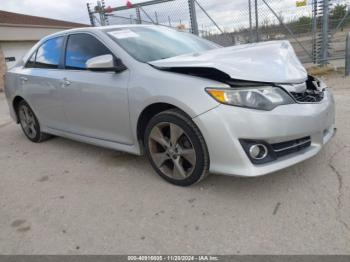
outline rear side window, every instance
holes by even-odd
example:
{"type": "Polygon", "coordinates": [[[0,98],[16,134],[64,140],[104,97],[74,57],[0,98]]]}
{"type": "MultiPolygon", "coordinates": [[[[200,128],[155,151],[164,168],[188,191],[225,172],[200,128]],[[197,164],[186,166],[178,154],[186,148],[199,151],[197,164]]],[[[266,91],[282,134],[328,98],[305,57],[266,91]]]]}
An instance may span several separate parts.
{"type": "Polygon", "coordinates": [[[57,69],[59,65],[60,60],[60,56],[62,48],[63,41],[63,37],[58,37],[46,41],[45,43],[40,46],[36,53],[35,66],[37,68],[44,68],[57,69]]]}
{"type": "Polygon", "coordinates": [[[69,36],[66,51],[65,64],[65,68],[70,69],[86,70],[86,61],[91,58],[98,56],[109,54],[112,54],[101,42],[94,37],[88,34],[75,34],[69,36]]]}

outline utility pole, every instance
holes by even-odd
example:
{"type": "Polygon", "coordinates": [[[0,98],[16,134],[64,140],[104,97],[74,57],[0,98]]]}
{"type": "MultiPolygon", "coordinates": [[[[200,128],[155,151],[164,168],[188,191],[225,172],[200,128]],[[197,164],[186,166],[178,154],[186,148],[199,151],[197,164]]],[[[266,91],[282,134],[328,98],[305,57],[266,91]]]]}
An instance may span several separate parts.
{"type": "Polygon", "coordinates": [[[155,11],[155,21],[157,25],[159,24],[157,11],[155,11]]]}
{"type": "Polygon", "coordinates": [[[345,63],[345,76],[349,76],[350,72],[350,33],[348,33],[346,40],[346,46],[345,63]]]}
{"type": "Polygon", "coordinates": [[[251,0],[248,0],[249,14],[249,42],[252,43],[253,41],[253,36],[252,21],[252,13],[251,4],[251,0]]]}
{"type": "Polygon", "coordinates": [[[140,24],[142,23],[140,9],[139,7],[134,8],[136,9],[137,23],[140,24]]]}
{"type": "Polygon", "coordinates": [[[313,32],[312,41],[312,60],[315,65],[317,62],[317,0],[313,0],[312,5],[312,34],[313,32]]]}
{"type": "Polygon", "coordinates": [[[101,2],[102,1],[97,1],[97,8],[100,18],[100,20],[101,26],[105,26],[106,25],[105,20],[104,14],[103,12],[103,8],[101,2]]]}
{"type": "Polygon", "coordinates": [[[322,40],[321,55],[321,59],[320,64],[323,65],[323,66],[328,64],[328,59],[329,59],[328,55],[329,43],[329,0],[323,0],[323,8],[322,27],[322,40]]]}
{"type": "Polygon", "coordinates": [[[89,3],[87,3],[87,8],[90,21],[90,24],[93,26],[95,26],[95,23],[93,13],[92,14],[91,8],[89,3]]]}
{"type": "Polygon", "coordinates": [[[109,20],[107,15],[106,14],[106,9],[105,0],[101,0],[101,8],[102,6],[101,11],[103,16],[104,24],[105,25],[109,25],[109,20]]]}
{"type": "Polygon", "coordinates": [[[260,38],[259,40],[260,37],[259,36],[259,22],[258,7],[258,2],[259,1],[255,0],[255,12],[256,28],[256,42],[259,42],[260,38]]]}
{"type": "Polygon", "coordinates": [[[188,0],[189,9],[191,25],[191,33],[197,35],[199,34],[198,29],[197,18],[196,13],[195,0],[188,0]]]}
{"type": "Polygon", "coordinates": [[[172,27],[171,19],[169,15],[168,17],[169,27],[172,27]]]}

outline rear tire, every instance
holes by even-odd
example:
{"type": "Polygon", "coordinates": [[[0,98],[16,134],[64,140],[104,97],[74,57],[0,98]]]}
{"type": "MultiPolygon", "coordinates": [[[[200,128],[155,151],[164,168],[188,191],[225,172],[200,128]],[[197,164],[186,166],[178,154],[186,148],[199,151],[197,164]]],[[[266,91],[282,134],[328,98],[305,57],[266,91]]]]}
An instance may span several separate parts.
{"type": "Polygon", "coordinates": [[[149,122],[146,128],[144,139],[146,154],[152,166],[161,177],[172,184],[180,186],[189,186],[202,180],[208,174],[209,164],[209,154],[203,136],[198,128],[189,117],[179,110],[175,109],[171,109],[160,113],[154,116],[149,122]]]}
{"type": "Polygon", "coordinates": [[[24,133],[29,140],[35,143],[39,143],[51,138],[51,135],[41,132],[41,130],[39,122],[36,116],[33,111],[28,104],[28,103],[23,100],[21,101],[20,101],[17,107],[17,114],[19,121],[19,122],[24,133]]]}

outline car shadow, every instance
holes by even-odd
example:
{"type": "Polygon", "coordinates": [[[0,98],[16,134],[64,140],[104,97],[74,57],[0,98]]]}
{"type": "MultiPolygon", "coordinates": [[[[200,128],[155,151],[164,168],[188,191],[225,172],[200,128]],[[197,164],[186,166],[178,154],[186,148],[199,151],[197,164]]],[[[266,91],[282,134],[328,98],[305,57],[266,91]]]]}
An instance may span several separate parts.
{"type": "MultiPolygon", "coordinates": [[[[194,190],[211,190],[223,192],[227,191],[230,192],[234,191],[239,192],[243,192],[261,190],[270,190],[273,185],[287,185],[287,187],[282,187],[285,189],[299,183],[303,176],[308,176],[306,169],[308,165],[313,165],[318,155],[316,157],[305,162],[264,176],[251,178],[230,176],[211,174],[201,182],[190,187],[194,190]]],[[[145,156],[137,156],[122,152],[74,141],[63,138],[55,137],[54,139],[47,141],[54,146],[66,147],[68,151],[72,152],[76,155],[82,154],[86,157],[91,157],[94,162],[97,158],[96,164],[102,167],[115,168],[125,167],[125,172],[130,169],[146,173],[148,177],[154,176],[158,177],[145,156]]],[[[170,186],[167,182],[163,181],[165,186],[170,186]]]]}

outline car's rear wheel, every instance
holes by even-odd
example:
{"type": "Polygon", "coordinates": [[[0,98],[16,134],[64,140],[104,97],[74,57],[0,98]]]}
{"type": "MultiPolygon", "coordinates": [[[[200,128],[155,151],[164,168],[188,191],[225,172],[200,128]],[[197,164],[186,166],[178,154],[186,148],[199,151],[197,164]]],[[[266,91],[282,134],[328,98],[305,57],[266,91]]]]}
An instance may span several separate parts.
{"type": "Polygon", "coordinates": [[[17,110],[17,114],[19,119],[19,122],[26,137],[31,141],[37,143],[41,142],[51,137],[49,134],[43,133],[41,131],[39,122],[33,111],[27,103],[23,100],[18,104],[17,110]]]}
{"type": "Polygon", "coordinates": [[[159,175],[170,183],[181,186],[188,186],[198,182],[205,177],[208,172],[209,166],[209,160],[208,151],[203,137],[200,131],[190,118],[180,111],[175,109],[160,112],[150,120],[146,129],[144,142],[147,155],[153,167],[159,175]]]}

